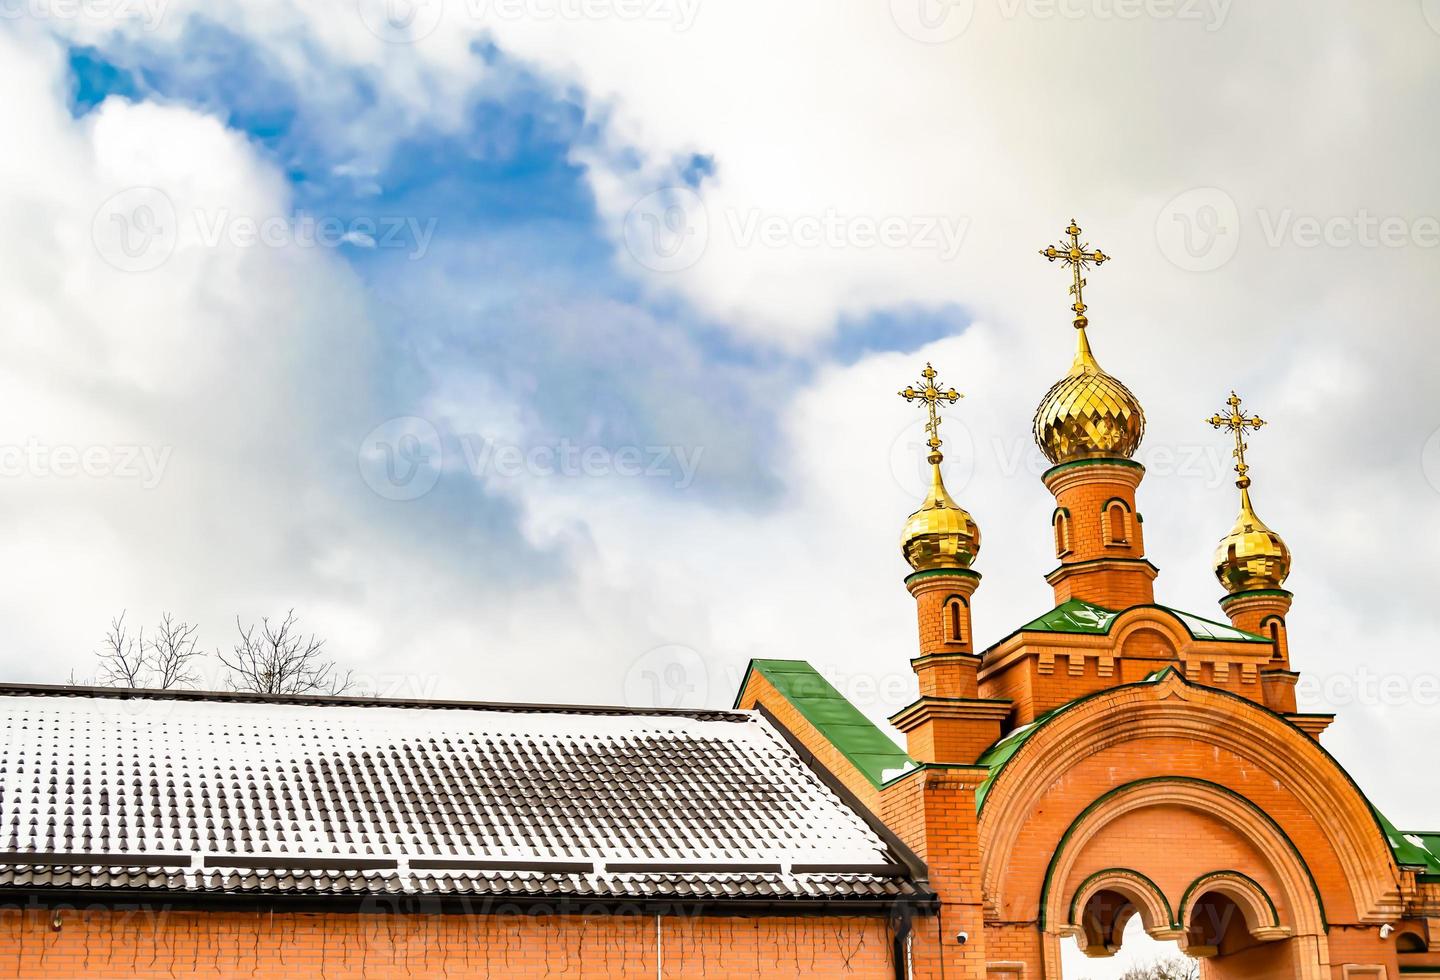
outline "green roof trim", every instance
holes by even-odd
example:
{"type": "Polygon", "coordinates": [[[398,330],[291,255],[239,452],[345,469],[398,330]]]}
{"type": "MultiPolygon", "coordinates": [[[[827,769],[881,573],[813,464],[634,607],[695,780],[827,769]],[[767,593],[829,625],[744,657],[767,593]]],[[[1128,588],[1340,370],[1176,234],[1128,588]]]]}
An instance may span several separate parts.
{"type": "Polygon", "coordinates": [[[736,707],[749,681],[751,672],[758,672],[824,737],[877,788],[889,780],[916,768],[917,763],[807,662],[796,660],[756,660],[751,661],[737,694],[736,707]]]}
{"type": "MultiPolygon", "coordinates": [[[[1021,627],[1016,633],[1028,631],[1093,635],[1105,635],[1123,611],[1115,611],[1072,598],[1021,627]]],[[[1165,611],[1180,620],[1193,639],[1230,642],[1271,643],[1268,638],[1162,605],[1149,605],[1129,608],[1155,608],[1165,611]]]]}
{"type": "Polygon", "coordinates": [[[1421,874],[1440,874],[1440,832],[1399,832],[1388,819],[1377,811],[1377,815],[1400,864],[1422,868],[1421,874]]]}

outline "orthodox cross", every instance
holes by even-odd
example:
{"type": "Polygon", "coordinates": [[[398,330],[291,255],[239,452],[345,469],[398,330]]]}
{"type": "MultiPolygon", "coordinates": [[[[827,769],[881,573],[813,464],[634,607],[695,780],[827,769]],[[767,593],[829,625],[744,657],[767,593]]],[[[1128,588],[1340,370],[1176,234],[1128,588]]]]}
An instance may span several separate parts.
{"type": "Polygon", "coordinates": [[[1216,429],[1230,429],[1234,435],[1236,446],[1233,455],[1237,462],[1235,470],[1238,475],[1237,486],[1243,489],[1248,488],[1251,482],[1248,476],[1248,466],[1245,460],[1245,452],[1248,447],[1245,437],[1247,431],[1257,430],[1267,423],[1257,415],[1246,417],[1241,408],[1241,400],[1233,390],[1227,401],[1228,410],[1225,414],[1217,413],[1207,420],[1216,429]]]}
{"type": "Polygon", "coordinates": [[[1053,245],[1041,250],[1040,254],[1052,262],[1059,260],[1073,271],[1073,283],[1068,291],[1075,297],[1071,308],[1075,312],[1074,325],[1082,329],[1089,323],[1085,315],[1086,307],[1083,301],[1083,287],[1087,284],[1081,273],[1093,263],[1097,267],[1112,258],[1097,248],[1090,250],[1089,244],[1080,242],[1081,229],[1073,218],[1064,232],[1070,237],[1068,243],[1062,239],[1058,247],[1053,245]]]}
{"type": "Polygon", "coordinates": [[[908,402],[913,402],[918,399],[924,402],[928,412],[926,427],[929,436],[927,443],[931,451],[929,459],[930,463],[938,463],[942,457],[940,452],[941,440],[938,435],[938,428],[942,421],[937,411],[937,404],[943,401],[953,404],[963,396],[952,388],[946,390],[936,383],[937,372],[928,361],[921,373],[920,387],[908,386],[897,393],[908,402]]]}

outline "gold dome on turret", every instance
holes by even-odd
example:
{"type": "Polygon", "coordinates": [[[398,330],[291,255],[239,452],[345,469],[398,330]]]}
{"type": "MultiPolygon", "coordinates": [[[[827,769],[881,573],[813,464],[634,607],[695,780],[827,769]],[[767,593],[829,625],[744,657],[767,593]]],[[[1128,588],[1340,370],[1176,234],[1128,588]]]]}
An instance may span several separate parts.
{"type": "Polygon", "coordinates": [[[1290,571],[1292,554],[1283,539],[1260,519],[1254,510],[1250,495],[1251,481],[1245,455],[1248,445],[1244,437],[1247,430],[1257,430],[1267,423],[1257,415],[1247,417],[1241,410],[1241,398],[1232,390],[1225,414],[1218,413],[1207,420],[1214,428],[1231,430],[1235,438],[1236,485],[1240,492],[1240,513],[1230,532],[1219,542],[1214,558],[1215,575],[1229,593],[1281,588],[1290,571]]]}
{"type": "Polygon", "coordinates": [[[968,569],[976,558],[980,547],[980,532],[971,515],[951,498],[945,488],[939,465],[940,453],[931,453],[932,484],[929,494],[920,508],[909,516],[902,532],[901,547],[906,561],[917,571],[945,568],[968,569]]]}
{"type": "Polygon", "coordinates": [[[1059,464],[1087,458],[1131,458],[1138,448],[1144,435],[1145,419],[1143,409],[1135,395],[1119,380],[1103,371],[1093,356],[1082,324],[1077,322],[1077,353],[1070,373],[1050,388],[1037,408],[1034,419],[1034,437],[1039,448],[1052,463],[1059,464]]]}
{"type": "Polygon", "coordinates": [[[971,515],[951,498],[944,485],[940,464],[943,458],[938,430],[942,420],[936,409],[939,402],[955,403],[962,396],[952,388],[944,389],[935,382],[937,371],[927,362],[919,387],[909,386],[898,393],[909,402],[920,400],[927,408],[928,460],[931,467],[931,488],[920,508],[909,516],[902,532],[901,549],[906,561],[917,571],[941,569],[969,569],[980,548],[980,532],[971,515]]]}
{"type": "Polygon", "coordinates": [[[1245,591],[1281,588],[1289,573],[1291,565],[1291,553],[1283,539],[1256,515],[1250,499],[1248,485],[1241,488],[1241,510],[1233,528],[1218,544],[1214,558],[1215,575],[1230,594],[1245,591]]]}
{"type": "Polygon", "coordinates": [[[1136,452],[1144,435],[1145,415],[1138,399],[1124,384],[1101,368],[1094,356],[1085,331],[1089,321],[1085,314],[1082,272],[1091,265],[1099,266],[1113,257],[1080,241],[1081,230],[1073,219],[1065,231],[1069,238],[1040,251],[1043,256],[1073,269],[1073,324],[1077,331],[1077,352],[1069,374],[1054,384],[1041,401],[1034,416],[1033,430],[1037,445],[1052,463],[1059,464],[1090,458],[1130,458],[1136,452]]]}

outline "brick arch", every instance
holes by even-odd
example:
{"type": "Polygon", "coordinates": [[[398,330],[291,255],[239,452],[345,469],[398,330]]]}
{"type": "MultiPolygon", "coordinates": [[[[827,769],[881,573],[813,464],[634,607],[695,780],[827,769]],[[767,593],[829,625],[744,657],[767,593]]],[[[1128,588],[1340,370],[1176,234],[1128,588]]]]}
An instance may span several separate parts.
{"type": "MultiPolygon", "coordinates": [[[[1220,749],[1273,780],[1300,804],[1301,814],[1290,817],[1324,836],[1319,860],[1336,863],[1350,893],[1344,897],[1360,921],[1383,922],[1401,912],[1397,867],[1373,811],[1343,769],[1312,739],[1275,713],[1224,691],[1193,684],[1171,670],[1159,680],[1113,688],[1067,706],[1023,736],[1021,746],[992,774],[979,819],[982,882],[987,909],[1007,908],[1010,855],[1016,853],[1017,841],[1034,814],[1055,802],[1042,800],[1072,771],[1082,769],[1090,758],[1112,748],[1133,746],[1142,759],[1146,739],[1157,738],[1203,744],[1220,749]]],[[[1160,760],[1156,777],[1167,775],[1160,760]]],[[[1076,811],[1090,801],[1076,800],[1076,811]]]]}
{"type": "Polygon", "coordinates": [[[1183,925],[1188,923],[1191,910],[1200,899],[1211,893],[1219,893],[1232,900],[1242,911],[1248,932],[1262,940],[1288,937],[1291,933],[1291,928],[1282,924],[1275,902],[1255,879],[1241,872],[1230,870],[1223,870],[1209,873],[1198,878],[1188,886],[1180,902],[1177,921],[1183,925]]]}
{"type": "Polygon", "coordinates": [[[1114,893],[1124,898],[1140,916],[1146,932],[1158,940],[1178,939],[1181,934],[1169,901],[1152,879],[1140,872],[1126,868],[1111,868],[1093,873],[1082,882],[1070,899],[1067,921],[1060,931],[1082,937],[1089,948],[1112,943],[1118,948],[1118,932],[1122,931],[1128,916],[1111,924],[1107,935],[1098,935],[1086,913],[1091,900],[1106,893],[1114,893]]]}
{"type": "Polygon", "coordinates": [[[1136,606],[1122,613],[1111,626],[1110,634],[1116,649],[1120,649],[1137,632],[1146,631],[1156,633],[1165,638],[1177,653],[1191,644],[1192,638],[1182,622],[1170,611],[1158,606],[1136,606]]]}
{"type": "Polygon", "coordinates": [[[1249,801],[1225,787],[1200,780],[1156,778],[1120,786],[1090,804],[1065,831],[1047,869],[1038,925],[1044,934],[1045,977],[1059,978],[1059,943],[1062,936],[1081,934],[1093,950],[1097,943],[1076,915],[1090,896],[1107,887],[1136,903],[1149,934],[1159,940],[1177,940],[1186,947],[1188,918],[1197,901],[1212,893],[1220,893],[1240,907],[1248,931],[1258,940],[1269,941],[1297,937],[1296,963],[1300,980],[1324,980],[1329,957],[1323,901],[1302,855],[1275,821],[1249,801]],[[1137,870],[1115,869],[1090,875],[1067,896],[1064,886],[1089,846],[1123,815],[1155,806],[1181,807],[1200,811],[1227,824],[1254,846],[1282,886],[1286,918],[1282,919],[1274,901],[1257,882],[1242,873],[1225,870],[1209,872],[1193,880],[1174,906],[1148,876],[1137,870]],[[1154,895],[1147,907],[1141,882],[1149,882],[1154,895]],[[1165,928],[1153,925],[1173,908],[1165,928]]]}

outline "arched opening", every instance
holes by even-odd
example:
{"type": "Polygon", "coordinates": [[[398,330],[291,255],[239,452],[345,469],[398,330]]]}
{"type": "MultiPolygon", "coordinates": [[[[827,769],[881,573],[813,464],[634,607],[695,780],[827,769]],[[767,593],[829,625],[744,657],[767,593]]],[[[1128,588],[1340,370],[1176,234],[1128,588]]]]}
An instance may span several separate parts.
{"type": "Polygon", "coordinates": [[[1274,650],[1273,659],[1286,659],[1288,652],[1285,647],[1285,622],[1280,616],[1271,616],[1262,621],[1261,627],[1271,641],[1274,650]]]}
{"type": "Polygon", "coordinates": [[[946,641],[953,643],[964,643],[964,602],[963,598],[956,596],[947,600],[945,610],[945,619],[946,641]]]}
{"type": "Polygon", "coordinates": [[[1082,939],[1066,940],[1061,946],[1061,967],[1063,980],[1198,980],[1200,963],[1183,952],[1178,942],[1156,940],[1147,933],[1139,915],[1131,917],[1124,927],[1118,949],[1109,958],[1097,959],[1087,956],[1081,947],[1082,939]]]}
{"type": "Polygon", "coordinates": [[[1052,517],[1052,524],[1054,533],[1056,553],[1057,557],[1063,557],[1072,551],[1069,511],[1064,508],[1057,508],[1052,517]]]}
{"type": "Polygon", "coordinates": [[[1128,518],[1128,509],[1122,501],[1113,500],[1105,507],[1105,523],[1107,544],[1117,546],[1129,545],[1128,518]]]}

